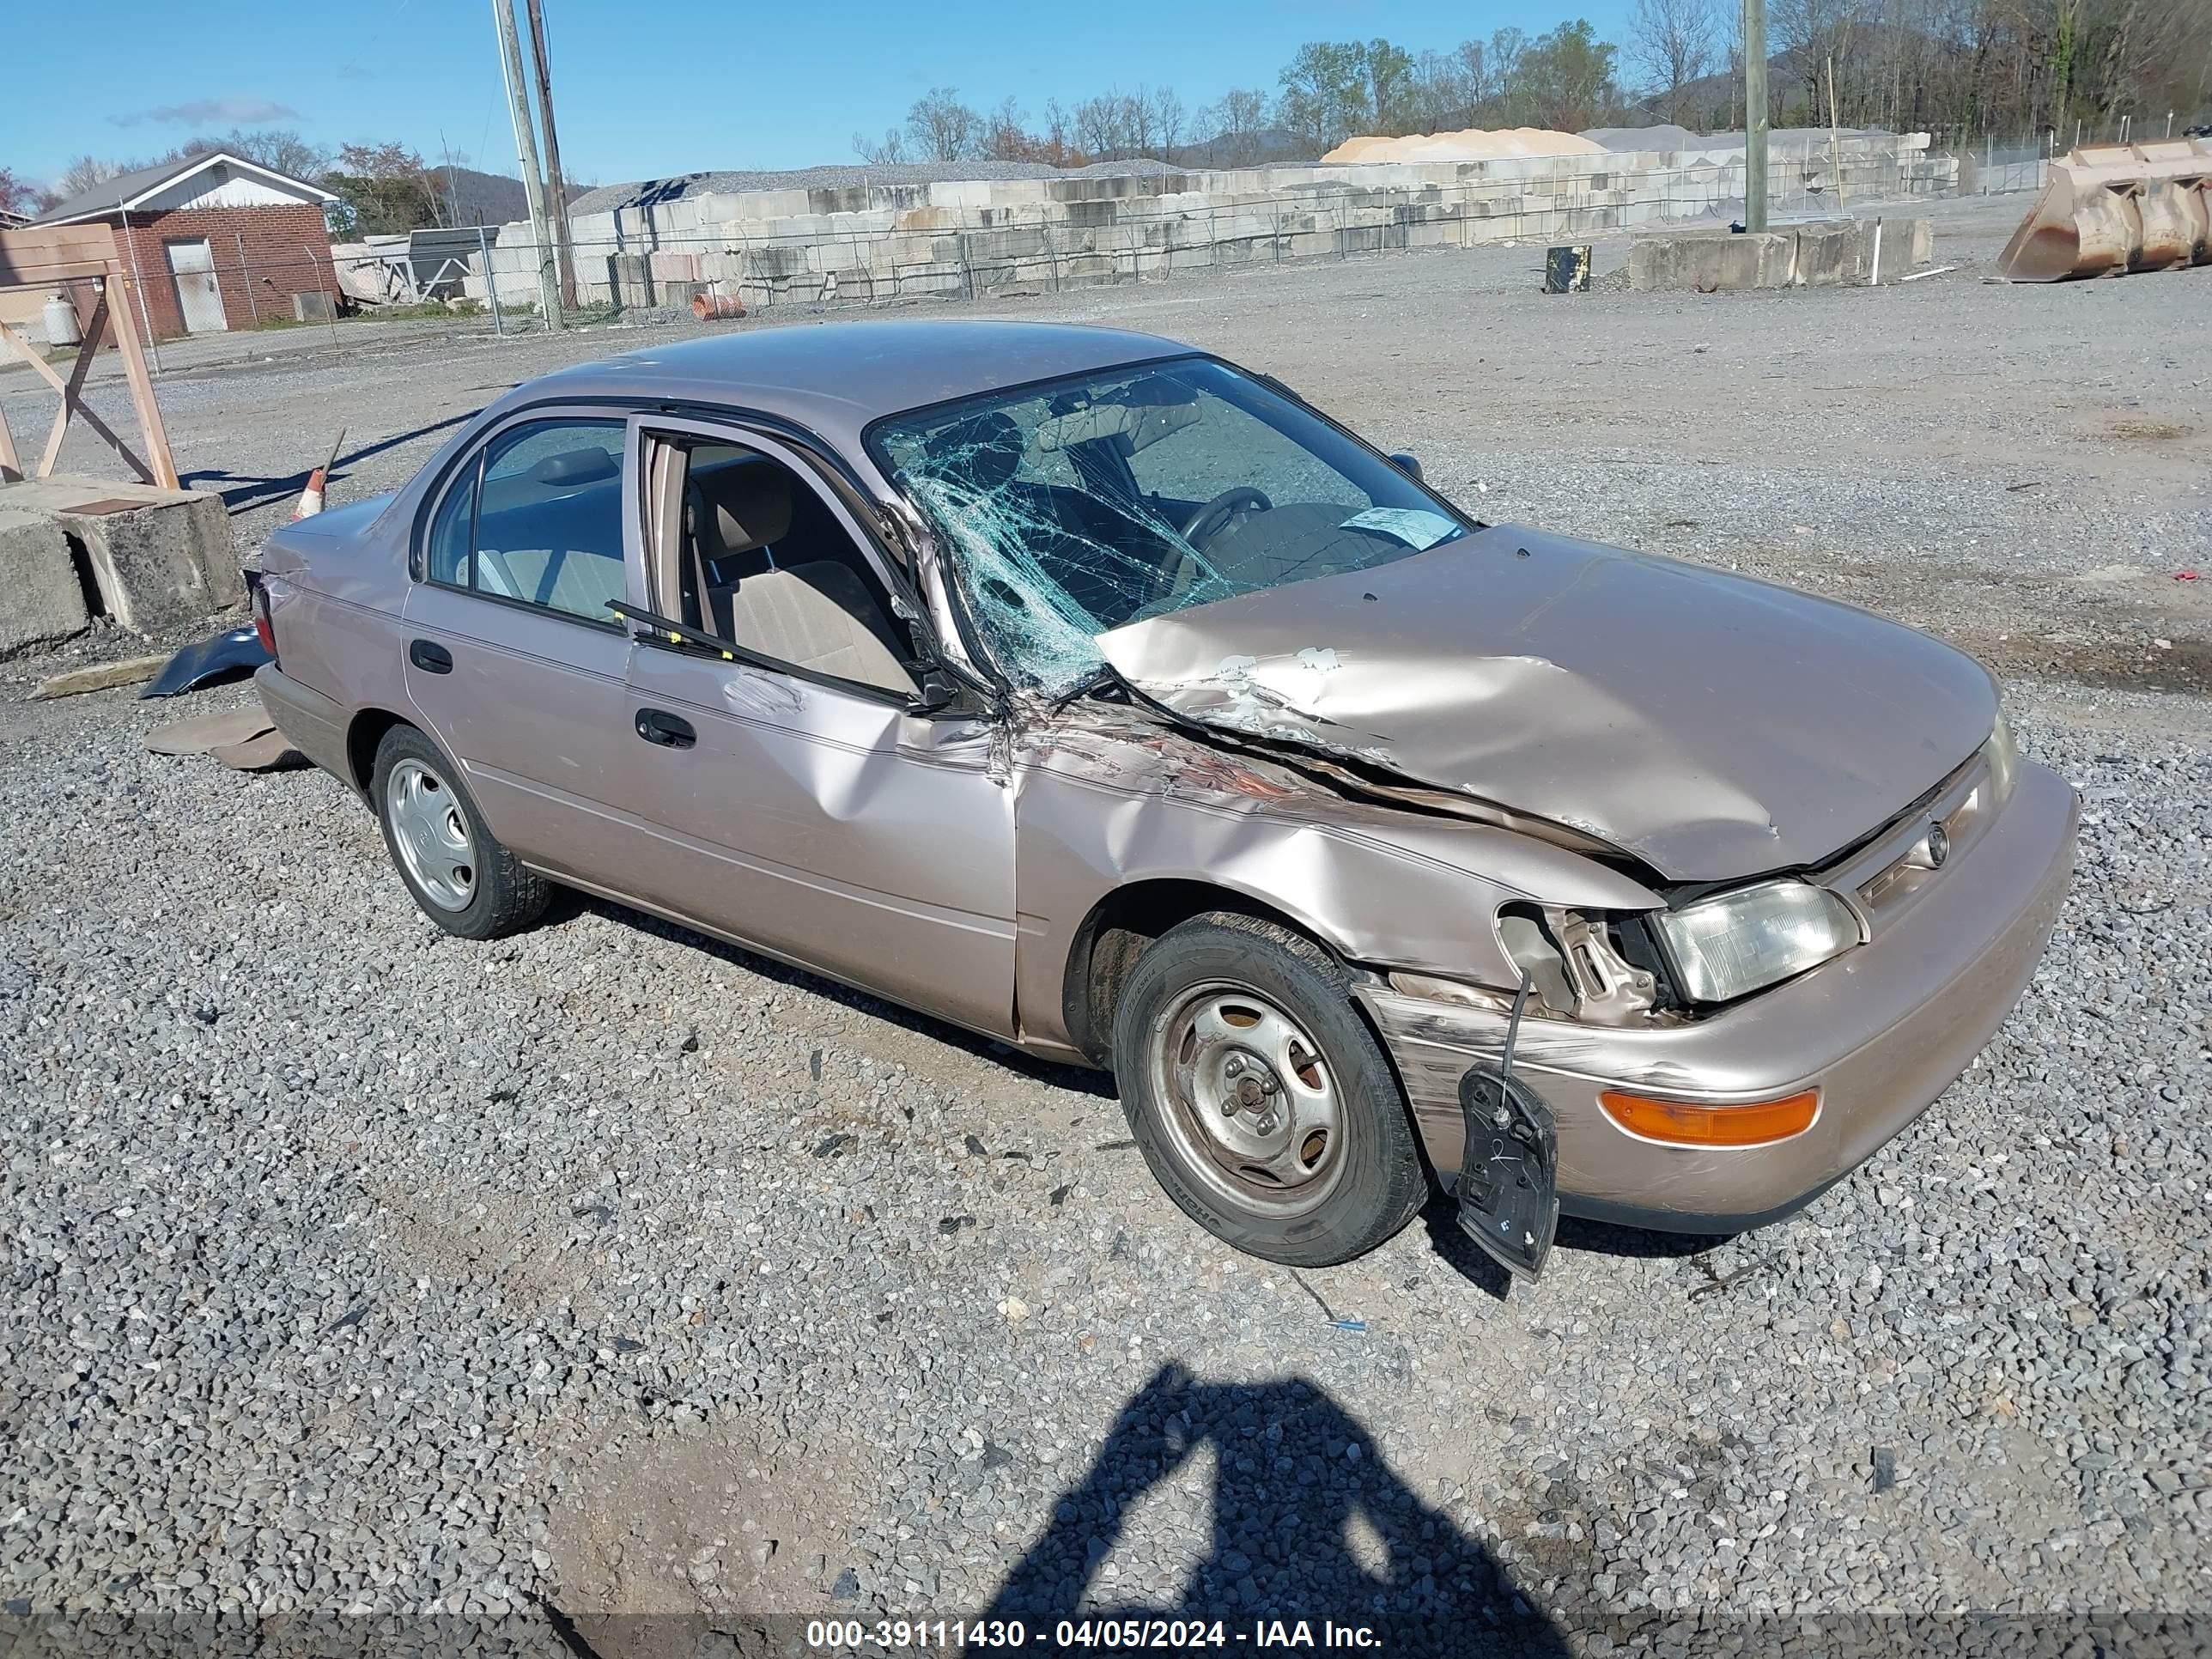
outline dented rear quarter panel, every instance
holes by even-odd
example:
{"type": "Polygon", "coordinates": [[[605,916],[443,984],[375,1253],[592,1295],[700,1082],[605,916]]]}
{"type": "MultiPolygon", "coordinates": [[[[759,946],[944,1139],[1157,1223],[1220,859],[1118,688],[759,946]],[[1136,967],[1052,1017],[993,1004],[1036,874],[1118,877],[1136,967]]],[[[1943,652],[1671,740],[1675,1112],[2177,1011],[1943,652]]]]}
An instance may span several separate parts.
{"type": "MultiPolygon", "coordinates": [[[[403,610],[407,594],[407,514],[395,509],[399,498],[385,495],[281,526],[264,541],[259,561],[283,674],[338,704],[348,719],[367,708],[405,715],[410,712],[404,678],[403,610]]],[[[312,757],[350,784],[355,783],[342,754],[312,757]]]]}

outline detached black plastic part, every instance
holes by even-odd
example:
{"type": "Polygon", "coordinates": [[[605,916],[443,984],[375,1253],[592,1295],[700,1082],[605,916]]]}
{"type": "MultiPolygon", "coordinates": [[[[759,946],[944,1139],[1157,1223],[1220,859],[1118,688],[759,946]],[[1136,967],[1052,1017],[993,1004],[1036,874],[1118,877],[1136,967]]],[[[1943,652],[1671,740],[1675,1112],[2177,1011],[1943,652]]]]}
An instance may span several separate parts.
{"type": "Polygon", "coordinates": [[[218,635],[176,652],[140,693],[141,699],[174,696],[222,678],[247,675],[274,659],[261,643],[255,628],[251,623],[218,635]]]}
{"type": "Polygon", "coordinates": [[[1467,1236],[1512,1273],[1533,1280],[1540,1276],[1553,1240],[1560,1208],[1556,1186],[1556,1120],[1549,1106],[1504,1068],[1484,1063],[1472,1067],[1461,1079],[1458,1092],[1465,1117],[1466,1142],[1456,1188],[1459,1224],[1467,1236]]]}

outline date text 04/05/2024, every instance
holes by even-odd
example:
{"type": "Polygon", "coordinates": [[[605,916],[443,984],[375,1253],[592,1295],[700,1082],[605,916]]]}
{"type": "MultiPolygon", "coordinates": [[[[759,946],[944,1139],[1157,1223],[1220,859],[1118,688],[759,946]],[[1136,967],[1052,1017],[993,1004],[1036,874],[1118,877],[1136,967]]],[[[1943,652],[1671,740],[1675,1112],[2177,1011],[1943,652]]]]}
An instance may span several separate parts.
{"type": "Polygon", "coordinates": [[[834,1620],[809,1621],[805,1635],[809,1646],[830,1651],[872,1647],[896,1652],[931,1650],[1068,1651],[1246,1648],[1254,1650],[1315,1649],[1374,1650],[1382,1647],[1382,1637],[1370,1626],[1297,1619],[1255,1620],[1249,1628],[1218,1620],[1107,1617],[1059,1620],[1049,1629],[1010,1620],[834,1620]]]}

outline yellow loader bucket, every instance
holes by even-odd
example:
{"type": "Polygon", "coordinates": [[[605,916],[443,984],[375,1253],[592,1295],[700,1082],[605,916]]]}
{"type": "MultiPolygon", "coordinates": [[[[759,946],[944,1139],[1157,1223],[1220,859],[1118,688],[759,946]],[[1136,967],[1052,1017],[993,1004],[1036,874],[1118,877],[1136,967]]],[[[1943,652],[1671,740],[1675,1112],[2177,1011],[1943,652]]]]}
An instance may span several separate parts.
{"type": "Polygon", "coordinates": [[[2075,148],[2065,159],[2051,162],[2047,184],[1998,258],[1999,275],[2013,282],[2050,282],[2212,263],[2212,143],[2185,138],[2075,148]]]}

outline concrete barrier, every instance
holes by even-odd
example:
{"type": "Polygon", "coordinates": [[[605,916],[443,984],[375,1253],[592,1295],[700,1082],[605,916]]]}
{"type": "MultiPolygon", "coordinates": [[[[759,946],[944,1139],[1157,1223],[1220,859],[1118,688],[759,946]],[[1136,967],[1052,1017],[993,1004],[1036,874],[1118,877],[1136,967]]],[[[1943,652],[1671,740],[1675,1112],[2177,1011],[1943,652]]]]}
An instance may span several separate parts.
{"type": "Polygon", "coordinates": [[[52,477],[0,486],[0,582],[7,583],[0,650],[65,637],[102,614],[133,631],[148,632],[202,619],[244,599],[244,580],[232,547],[223,502],[212,495],[98,479],[52,477]]]}
{"type": "Polygon", "coordinates": [[[83,630],[90,622],[85,592],[61,524],[53,515],[0,507],[0,588],[7,597],[0,605],[0,653],[11,653],[27,647],[63,640],[83,630]]]}
{"type": "MultiPolygon", "coordinates": [[[[1809,222],[1759,233],[1737,233],[1715,228],[1646,234],[1632,242],[1628,266],[1630,287],[1634,292],[1684,290],[1704,292],[1850,284],[1866,282],[1875,260],[1875,222],[1860,220],[1809,222]]],[[[1932,222],[1924,217],[1887,217],[1881,224],[1880,280],[1887,283],[1932,258],[1932,222]]]]}
{"type": "MultiPolygon", "coordinates": [[[[1656,228],[1741,210],[1744,151],[1721,149],[1469,161],[1261,168],[711,193],[570,217],[581,301],[634,307],[681,306],[702,289],[741,299],[755,312],[781,302],[854,304],[1162,279],[1189,270],[1272,264],[1405,249],[1581,240],[1595,233],[1656,228]]],[[[1853,202],[1951,195],[1959,164],[1912,137],[1844,139],[1840,178],[1853,202]]],[[[467,293],[526,306],[537,301],[538,263],[526,224],[501,227],[485,258],[471,257],[467,293]]],[[[1773,212],[1813,215],[1835,199],[1824,138],[1816,169],[1775,188],[1773,212]]]]}

